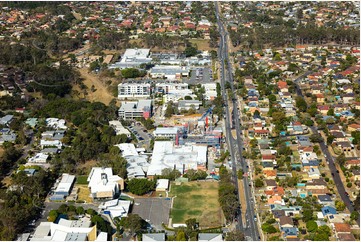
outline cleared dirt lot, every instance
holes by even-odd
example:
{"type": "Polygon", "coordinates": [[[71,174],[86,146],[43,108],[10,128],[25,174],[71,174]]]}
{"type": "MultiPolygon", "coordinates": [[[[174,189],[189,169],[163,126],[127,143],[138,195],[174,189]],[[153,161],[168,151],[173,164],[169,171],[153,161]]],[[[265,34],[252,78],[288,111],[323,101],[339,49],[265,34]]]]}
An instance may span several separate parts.
{"type": "MultiPolygon", "coordinates": [[[[98,101],[108,105],[113,98],[115,98],[107,89],[106,85],[100,81],[98,76],[92,73],[88,73],[88,69],[86,68],[82,68],[78,70],[84,80],[83,82],[88,88],[88,95],[85,97],[90,101],[98,101]],[[96,91],[94,92],[91,91],[91,87],[93,86],[93,84],[96,91]]],[[[77,88],[73,88],[81,93],[83,93],[82,92],[78,86],[77,88]]]]}

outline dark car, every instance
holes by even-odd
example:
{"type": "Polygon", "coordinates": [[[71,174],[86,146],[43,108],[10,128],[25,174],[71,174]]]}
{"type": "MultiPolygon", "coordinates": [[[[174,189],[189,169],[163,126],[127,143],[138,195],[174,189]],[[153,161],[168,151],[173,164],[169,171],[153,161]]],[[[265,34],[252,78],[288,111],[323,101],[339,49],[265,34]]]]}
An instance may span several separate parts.
{"type": "Polygon", "coordinates": [[[336,170],[337,173],[339,173],[339,170],[336,170]]]}
{"type": "Polygon", "coordinates": [[[333,177],[334,175],[334,173],[330,173],[332,174],[333,177]]]}
{"type": "Polygon", "coordinates": [[[349,196],[348,192],[345,192],[345,195],[348,196],[349,196]]]}

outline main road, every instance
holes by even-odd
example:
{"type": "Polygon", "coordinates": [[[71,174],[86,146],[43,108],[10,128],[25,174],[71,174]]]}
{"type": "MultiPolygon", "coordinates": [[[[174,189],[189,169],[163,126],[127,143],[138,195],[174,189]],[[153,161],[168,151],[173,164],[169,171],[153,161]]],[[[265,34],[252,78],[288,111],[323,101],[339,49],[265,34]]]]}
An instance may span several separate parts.
{"type": "Polygon", "coordinates": [[[241,206],[246,206],[245,223],[242,222],[242,217],[239,213],[238,220],[237,229],[243,232],[245,236],[254,241],[259,240],[259,234],[257,224],[255,220],[254,206],[252,202],[253,200],[249,181],[247,177],[243,178],[244,195],[239,193],[237,178],[237,166],[240,166],[246,174],[248,171],[248,167],[242,155],[243,147],[243,140],[241,136],[241,130],[240,117],[238,111],[238,100],[237,95],[232,95],[232,103],[233,109],[231,118],[230,111],[230,107],[227,106],[228,101],[227,92],[225,88],[225,83],[228,81],[230,85],[232,93],[235,94],[235,91],[233,83],[233,74],[231,62],[229,61],[228,48],[228,43],[227,38],[228,34],[226,29],[221,21],[221,17],[219,13],[218,3],[216,3],[216,14],[219,31],[221,36],[218,54],[221,66],[221,83],[222,97],[225,104],[226,133],[227,141],[232,161],[232,167],[233,179],[237,188],[238,195],[245,196],[246,204],[241,204],[241,206]],[[233,138],[230,125],[232,119],[237,136],[236,140],[233,138]],[[225,63],[227,63],[227,70],[225,67],[225,63]]]}

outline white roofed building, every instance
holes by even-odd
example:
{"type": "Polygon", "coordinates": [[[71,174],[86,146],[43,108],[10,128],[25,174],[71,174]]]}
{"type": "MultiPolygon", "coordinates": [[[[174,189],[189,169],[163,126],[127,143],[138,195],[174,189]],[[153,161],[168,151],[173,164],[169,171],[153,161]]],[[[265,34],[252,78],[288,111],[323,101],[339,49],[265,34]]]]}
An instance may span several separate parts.
{"type": "Polygon", "coordinates": [[[117,175],[113,175],[113,173],[112,168],[93,167],[87,179],[88,183],[88,187],[90,188],[91,197],[94,199],[99,199],[112,198],[122,190],[124,189],[124,180],[120,177],[117,175]]]}
{"type": "Polygon", "coordinates": [[[123,217],[127,217],[127,215],[128,215],[131,203],[131,201],[127,200],[121,200],[115,199],[102,203],[99,207],[99,209],[102,209],[103,213],[106,214],[110,215],[112,219],[116,218],[117,217],[121,218],[123,217]]]}
{"type": "Polygon", "coordinates": [[[175,139],[178,133],[179,128],[177,127],[157,127],[155,131],[153,132],[154,136],[154,137],[159,138],[168,138],[175,139]]]}
{"type": "Polygon", "coordinates": [[[152,101],[150,100],[138,100],[140,101],[130,102],[123,102],[121,106],[118,111],[118,113],[119,117],[125,120],[129,119],[140,118],[142,117],[146,119],[151,117],[152,113],[152,101]]]}
{"type": "Polygon", "coordinates": [[[109,125],[113,128],[114,128],[114,129],[116,133],[116,135],[120,135],[125,134],[129,139],[131,136],[131,134],[129,130],[123,127],[123,126],[120,121],[116,120],[112,120],[114,121],[109,121],[109,125]]]}
{"type": "Polygon", "coordinates": [[[66,121],[64,119],[52,118],[47,118],[46,121],[46,125],[49,127],[56,129],[67,129],[67,126],[65,125],[66,121]]]}
{"type": "Polygon", "coordinates": [[[157,182],[156,187],[156,191],[164,191],[168,190],[169,186],[169,179],[158,179],[157,182]]]}
{"type": "Polygon", "coordinates": [[[50,196],[50,200],[62,200],[71,193],[75,181],[75,177],[76,176],[65,173],[62,176],[62,178],[57,186],[57,187],[54,192],[54,194],[51,198],[50,196]]]}
{"type": "Polygon", "coordinates": [[[36,155],[28,159],[28,163],[46,163],[49,156],[48,154],[41,153],[37,153],[36,155]]]}
{"type": "Polygon", "coordinates": [[[150,165],[147,173],[148,177],[150,176],[161,175],[162,170],[166,168],[176,169],[180,171],[182,174],[186,171],[190,169],[198,170],[199,169],[205,169],[207,160],[207,146],[203,145],[183,145],[175,146],[173,141],[155,141],[154,146],[153,152],[150,165]]]}
{"type": "Polygon", "coordinates": [[[183,77],[189,77],[190,71],[191,70],[187,67],[173,66],[156,66],[151,69],[149,75],[150,73],[151,78],[165,78],[171,80],[180,79],[183,77]]]}
{"type": "Polygon", "coordinates": [[[119,68],[119,69],[132,68],[136,68],[140,66],[141,64],[146,63],[150,63],[153,59],[149,57],[150,53],[150,49],[126,49],[126,50],[122,57],[120,61],[113,64],[109,66],[110,69],[119,68]]]}
{"type": "Polygon", "coordinates": [[[138,152],[134,145],[135,144],[127,143],[122,143],[114,146],[117,146],[119,148],[122,154],[122,157],[126,158],[128,156],[138,156],[138,152]]]}
{"type": "Polygon", "coordinates": [[[122,83],[118,85],[118,97],[119,99],[132,98],[146,98],[150,96],[151,92],[151,84],[149,83],[122,83]]]}
{"type": "Polygon", "coordinates": [[[97,237],[97,230],[96,225],[91,227],[91,222],[89,218],[85,217],[80,220],[68,220],[61,218],[58,223],[58,224],[50,222],[41,222],[39,226],[36,228],[35,232],[30,240],[31,241],[92,241],[97,240],[99,236],[102,241],[107,241],[107,235],[105,232],[106,238],[101,231],[97,237]]]}

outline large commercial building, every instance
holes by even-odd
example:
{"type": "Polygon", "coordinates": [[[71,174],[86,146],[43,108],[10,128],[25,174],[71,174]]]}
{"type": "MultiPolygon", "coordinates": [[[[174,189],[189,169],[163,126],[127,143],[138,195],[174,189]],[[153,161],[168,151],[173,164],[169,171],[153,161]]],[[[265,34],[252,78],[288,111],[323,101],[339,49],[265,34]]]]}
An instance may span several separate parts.
{"type": "Polygon", "coordinates": [[[58,223],[48,222],[41,222],[39,226],[36,229],[30,241],[107,241],[108,236],[106,232],[102,232],[98,233],[96,226],[97,225],[91,226],[90,218],[85,217],[80,220],[68,220],[61,218],[58,223]]]}
{"type": "Polygon", "coordinates": [[[152,101],[150,100],[138,100],[140,101],[127,102],[123,102],[121,106],[118,111],[118,113],[119,117],[125,120],[128,119],[140,118],[142,117],[146,119],[151,117],[152,113],[152,101]]]}
{"type": "Polygon", "coordinates": [[[124,189],[124,180],[117,175],[113,175],[112,168],[93,167],[87,179],[88,183],[89,182],[88,186],[90,190],[92,198],[95,199],[101,199],[110,198],[112,199],[115,195],[119,193],[120,190],[124,189]]]}
{"type": "Polygon", "coordinates": [[[62,176],[62,178],[57,186],[57,187],[54,192],[54,195],[50,197],[50,200],[64,200],[64,198],[70,194],[73,188],[73,186],[75,181],[75,177],[76,176],[65,173],[62,176]]]}
{"type": "Polygon", "coordinates": [[[121,99],[125,99],[125,98],[129,99],[136,98],[146,98],[150,96],[151,92],[151,84],[149,83],[122,83],[118,85],[118,98],[121,99]]]}
{"type": "Polygon", "coordinates": [[[204,97],[205,100],[214,100],[217,96],[217,92],[216,83],[206,83],[202,84],[202,86],[205,90],[204,97]]]}
{"type": "Polygon", "coordinates": [[[207,157],[207,145],[175,145],[175,142],[171,141],[155,141],[154,146],[151,163],[148,169],[147,176],[152,177],[156,175],[161,175],[162,170],[166,168],[175,169],[179,170],[182,174],[190,169],[198,170],[196,169],[206,169],[207,157]]]}
{"type": "Polygon", "coordinates": [[[121,69],[132,68],[136,68],[140,66],[141,64],[146,63],[150,63],[153,59],[149,57],[150,51],[150,49],[127,49],[123,55],[120,61],[115,63],[108,68],[113,69],[117,68],[121,69]]]}
{"type": "Polygon", "coordinates": [[[171,80],[180,79],[184,77],[189,77],[190,71],[191,70],[187,67],[173,66],[156,66],[151,69],[149,75],[150,73],[151,78],[165,78],[171,80]]]}
{"type": "Polygon", "coordinates": [[[156,83],[155,88],[155,92],[158,93],[168,94],[170,92],[174,90],[184,90],[188,89],[188,85],[187,83],[177,82],[172,82],[166,81],[168,82],[160,83],[156,83]]]}

